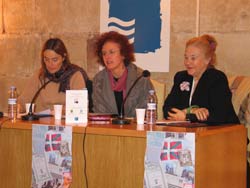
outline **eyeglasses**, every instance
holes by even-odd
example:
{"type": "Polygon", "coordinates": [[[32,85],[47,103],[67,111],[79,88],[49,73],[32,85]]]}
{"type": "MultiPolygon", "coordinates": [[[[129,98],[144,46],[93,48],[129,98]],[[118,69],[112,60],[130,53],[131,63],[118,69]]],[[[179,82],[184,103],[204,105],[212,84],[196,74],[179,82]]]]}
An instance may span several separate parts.
{"type": "Polygon", "coordinates": [[[117,52],[119,52],[119,50],[110,50],[108,51],[103,51],[101,52],[101,56],[105,57],[105,56],[109,55],[112,56],[117,52]]]}

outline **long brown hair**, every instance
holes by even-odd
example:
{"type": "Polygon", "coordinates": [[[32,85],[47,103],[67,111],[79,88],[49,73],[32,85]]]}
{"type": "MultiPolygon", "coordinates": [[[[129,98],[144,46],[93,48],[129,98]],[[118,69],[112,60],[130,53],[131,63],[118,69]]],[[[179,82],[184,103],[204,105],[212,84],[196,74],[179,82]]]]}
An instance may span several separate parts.
{"type": "Polygon", "coordinates": [[[62,40],[58,38],[51,38],[47,40],[43,46],[41,53],[41,66],[42,66],[40,70],[39,77],[40,81],[43,82],[45,81],[45,76],[47,71],[46,66],[44,60],[44,51],[47,50],[52,50],[63,57],[64,58],[63,62],[62,67],[61,69],[65,69],[68,64],[71,64],[69,57],[68,51],[67,50],[62,40]]]}

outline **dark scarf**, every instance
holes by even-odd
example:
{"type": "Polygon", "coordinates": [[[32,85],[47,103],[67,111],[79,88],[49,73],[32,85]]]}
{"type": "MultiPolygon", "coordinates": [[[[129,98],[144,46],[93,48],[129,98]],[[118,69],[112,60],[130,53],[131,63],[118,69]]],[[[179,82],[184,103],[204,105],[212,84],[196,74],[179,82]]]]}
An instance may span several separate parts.
{"type": "Polygon", "coordinates": [[[56,73],[53,74],[49,73],[46,69],[45,74],[45,78],[49,78],[47,79],[54,81],[52,82],[60,83],[59,89],[58,92],[66,92],[66,90],[70,90],[70,79],[75,72],[80,71],[85,81],[85,84],[88,79],[88,77],[86,73],[82,68],[77,65],[73,64],[65,64],[67,65],[62,65],[61,69],[56,72],[56,73]]]}

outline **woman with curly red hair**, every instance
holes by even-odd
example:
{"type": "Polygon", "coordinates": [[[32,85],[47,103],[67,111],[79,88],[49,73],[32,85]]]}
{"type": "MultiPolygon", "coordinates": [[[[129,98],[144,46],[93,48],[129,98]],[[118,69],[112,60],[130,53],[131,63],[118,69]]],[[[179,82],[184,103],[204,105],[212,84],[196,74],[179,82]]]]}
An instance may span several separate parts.
{"type": "MultiPolygon", "coordinates": [[[[100,65],[106,67],[96,75],[93,80],[93,111],[96,113],[105,113],[120,114],[122,108],[122,104],[125,97],[127,93],[131,86],[134,82],[141,74],[136,65],[132,63],[135,59],[134,53],[134,49],[133,45],[129,43],[129,41],[127,37],[114,31],[112,31],[101,34],[97,40],[96,45],[96,53],[98,57],[100,65]]],[[[147,99],[148,91],[152,89],[152,85],[149,79],[142,77],[137,83],[134,88],[131,92],[126,101],[123,111],[125,116],[130,117],[135,117],[135,108],[146,108],[147,99]]]]}

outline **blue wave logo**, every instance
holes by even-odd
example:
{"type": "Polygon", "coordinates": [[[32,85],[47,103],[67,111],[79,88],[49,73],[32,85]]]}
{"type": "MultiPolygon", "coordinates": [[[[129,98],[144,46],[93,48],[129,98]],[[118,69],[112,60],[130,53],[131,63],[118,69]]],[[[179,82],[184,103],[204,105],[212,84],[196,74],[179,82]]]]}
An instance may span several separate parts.
{"type": "Polygon", "coordinates": [[[135,27],[135,19],[133,19],[129,21],[124,21],[114,17],[110,17],[112,18],[109,18],[109,21],[108,26],[110,30],[115,30],[124,35],[128,37],[130,42],[133,43],[134,43],[135,27]]]}
{"type": "Polygon", "coordinates": [[[108,24],[109,30],[115,30],[122,34],[126,35],[129,39],[131,43],[134,43],[135,51],[137,53],[143,53],[154,52],[161,47],[160,43],[161,39],[160,39],[162,20],[161,21],[160,4],[161,0],[127,0],[126,1],[122,0],[109,0],[109,17],[108,24]]]}

